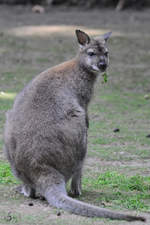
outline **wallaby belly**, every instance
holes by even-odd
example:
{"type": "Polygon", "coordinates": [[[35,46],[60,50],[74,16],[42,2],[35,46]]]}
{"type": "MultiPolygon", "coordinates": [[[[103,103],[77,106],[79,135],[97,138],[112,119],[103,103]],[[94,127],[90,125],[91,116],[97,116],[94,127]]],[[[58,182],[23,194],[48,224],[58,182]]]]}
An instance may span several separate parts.
{"type": "MultiPolygon", "coordinates": [[[[62,118],[57,115],[57,110],[55,113],[55,117],[59,118],[58,122],[52,116],[52,112],[41,111],[30,109],[27,104],[26,104],[21,107],[14,106],[16,107],[8,113],[7,118],[7,123],[5,130],[5,134],[7,142],[7,157],[15,171],[15,175],[22,179],[23,176],[29,177],[30,181],[36,179],[35,176],[39,176],[42,171],[45,173],[49,171],[52,167],[58,171],[64,176],[65,180],[68,180],[77,169],[85,157],[87,144],[87,133],[86,120],[84,110],[79,109],[67,108],[66,114],[61,112],[62,118]]],[[[59,110],[62,110],[61,105],[59,110]]]]}

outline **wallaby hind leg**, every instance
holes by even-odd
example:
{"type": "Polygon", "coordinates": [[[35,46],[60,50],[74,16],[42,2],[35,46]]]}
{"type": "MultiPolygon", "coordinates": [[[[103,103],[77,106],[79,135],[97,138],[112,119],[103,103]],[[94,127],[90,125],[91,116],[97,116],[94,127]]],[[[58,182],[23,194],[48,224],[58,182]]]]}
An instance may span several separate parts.
{"type": "Polygon", "coordinates": [[[72,178],[71,187],[70,195],[74,197],[81,195],[81,191],[82,187],[81,189],[81,183],[82,169],[78,169],[80,170],[77,170],[74,174],[72,178]]]}
{"type": "Polygon", "coordinates": [[[16,191],[22,194],[27,197],[36,198],[36,193],[34,189],[25,184],[21,185],[16,188],[16,191]]]}

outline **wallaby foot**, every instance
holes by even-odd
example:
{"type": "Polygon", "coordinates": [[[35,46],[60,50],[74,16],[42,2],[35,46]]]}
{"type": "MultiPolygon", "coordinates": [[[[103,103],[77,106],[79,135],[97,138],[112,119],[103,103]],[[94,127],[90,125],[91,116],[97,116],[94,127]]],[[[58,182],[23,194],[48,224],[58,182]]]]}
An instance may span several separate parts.
{"type": "Polygon", "coordinates": [[[78,171],[73,175],[71,185],[70,195],[73,197],[77,197],[81,195],[81,170],[78,171]]]}
{"type": "Polygon", "coordinates": [[[35,191],[34,189],[29,187],[30,186],[23,184],[25,185],[21,185],[16,188],[16,191],[21,194],[22,194],[27,197],[34,198],[35,199],[36,198],[35,191]]]}

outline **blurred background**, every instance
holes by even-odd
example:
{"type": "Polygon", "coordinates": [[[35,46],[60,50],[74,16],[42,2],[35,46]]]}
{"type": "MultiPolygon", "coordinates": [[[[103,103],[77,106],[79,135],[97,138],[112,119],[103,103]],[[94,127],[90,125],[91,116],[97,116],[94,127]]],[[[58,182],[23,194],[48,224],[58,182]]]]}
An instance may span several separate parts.
{"type": "Polygon", "coordinates": [[[122,10],[122,9],[130,7],[138,9],[141,9],[141,7],[145,7],[149,5],[150,5],[150,4],[149,0],[37,0],[0,0],[0,3],[7,4],[36,4],[52,5],[58,6],[58,5],[77,6],[84,8],[88,8],[97,7],[101,8],[102,7],[114,7],[118,10],[122,10]]]}
{"type": "MultiPolygon", "coordinates": [[[[51,224],[63,224],[67,225],[76,224],[128,224],[127,222],[119,223],[94,219],[82,218],[65,213],[58,218],[56,210],[48,208],[46,203],[44,203],[39,200],[33,201],[36,206],[30,210],[29,204],[32,201],[23,197],[15,193],[14,188],[18,182],[12,175],[9,165],[6,160],[2,150],[3,144],[3,131],[5,120],[5,113],[11,108],[17,93],[32,79],[38,74],[50,67],[75,57],[78,50],[78,46],[75,34],[75,29],[80,29],[86,32],[91,36],[97,36],[112,30],[112,36],[108,42],[108,46],[110,58],[110,65],[107,72],[108,76],[108,80],[106,84],[100,75],[95,87],[95,92],[91,103],[89,107],[90,124],[88,136],[88,153],[85,163],[83,181],[83,193],[80,199],[90,203],[119,210],[138,210],[141,214],[150,210],[150,203],[149,199],[150,187],[150,7],[150,1],[146,0],[83,0],[79,1],[75,0],[47,0],[43,1],[7,0],[0,0],[0,203],[0,223],[3,224],[11,223],[16,224],[51,224]]],[[[146,217],[150,216],[146,213],[146,217]]]]}

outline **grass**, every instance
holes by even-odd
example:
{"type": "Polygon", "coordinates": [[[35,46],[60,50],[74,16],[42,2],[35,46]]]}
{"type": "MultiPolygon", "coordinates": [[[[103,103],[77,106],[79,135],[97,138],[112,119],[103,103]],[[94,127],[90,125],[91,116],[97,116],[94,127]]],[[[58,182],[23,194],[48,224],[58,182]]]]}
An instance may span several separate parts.
{"type": "Polygon", "coordinates": [[[89,149],[93,151],[90,155],[94,154],[102,159],[111,160],[129,160],[137,158],[146,159],[150,159],[150,152],[148,151],[150,143],[150,138],[145,137],[150,133],[149,127],[146,122],[149,118],[149,100],[144,99],[144,94],[138,93],[128,92],[116,90],[109,89],[110,83],[107,90],[106,87],[98,87],[96,92],[95,101],[91,105],[89,112],[91,117],[89,131],[89,136],[90,140],[89,145],[89,149]],[[119,128],[119,132],[114,132],[115,128],[119,128]]]}
{"type": "MultiPolygon", "coordinates": [[[[150,198],[150,177],[146,177],[136,174],[138,175],[130,176],[126,176],[125,174],[121,174],[115,171],[110,171],[108,170],[101,174],[93,178],[94,177],[85,177],[83,180],[83,189],[85,192],[89,190],[93,192],[98,191],[99,194],[97,196],[94,201],[97,203],[102,203],[108,207],[117,208],[119,207],[124,208],[137,210],[141,210],[145,211],[150,210],[150,206],[146,200],[150,198]]],[[[12,174],[9,164],[1,161],[0,164],[0,184],[18,184],[18,182],[14,177],[12,174]]],[[[83,197],[85,197],[84,195],[83,193],[83,197]]]]}
{"type": "Polygon", "coordinates": [[[106,206],[116,208],[120,208],[118,207],[137,210],[149,211],[150,210],[150,206],[147,200],[148,199],[150,198],[150,177],[144,177],[138,174],[133,176],[126,176],[125,174],[121,174],[115,171],[109,171],[109,170],[94,178],[90,178],[88,177],[84,179],[84,186],[88,190],[92,190],[90,191],[94,192],[98,191],[99,194],[97,194],[96,202],[98,203],[100,202],[106,206]]]}
{"type": "Polygon", "coordinates": [[[1,213],[0,211],[0,222],[8,224],[14,224],[20,222],[20,215],[17,213],[7,212],[9,213],[3,212],[1,213]]]}
{"type": "Polygon", "coordinates": [[[8,163],[1,161],[0,162],[0,184],[16,184],[18,183],[16,179],[14,177],[11,171],[10,166],[8,163]]]}

